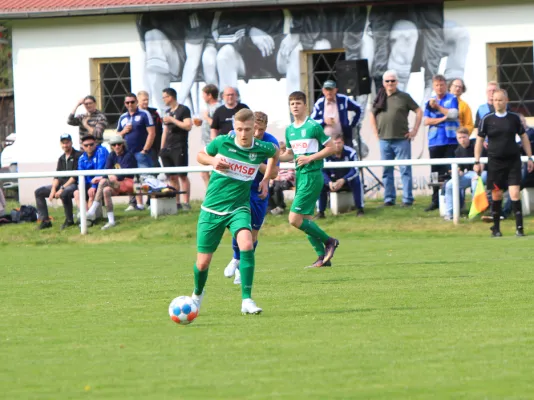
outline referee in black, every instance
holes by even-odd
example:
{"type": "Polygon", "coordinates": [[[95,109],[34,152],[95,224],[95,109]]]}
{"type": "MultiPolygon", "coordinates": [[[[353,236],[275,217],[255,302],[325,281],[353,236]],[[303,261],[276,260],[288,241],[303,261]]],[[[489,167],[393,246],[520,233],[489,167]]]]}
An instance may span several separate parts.
{"type": "Polygon", "coordinates": [[[492,191],[492,215],[494,223],[492,227],[492,237],[501,237],[500,226],[503,192],[508,189],[512,204],[512,209],[516,219],[516,236],[524,236],[522,209],[520,198],[521,170],[521,155],[520,148],[515,140],[516,134],[520,136],[523,147],[528,157],[528,171],[532,172],[534,168],[531,145],[518,114],[507,112],[508,95],[505,90],[500,89],[494,92],[493,103],[496,111],[487,115],[481,121],[475,147],[475,160],[474,171],[480,174],[481,169],[480,162],[483,146],[486,136],[488,140],[487,188],[492,191]]]}

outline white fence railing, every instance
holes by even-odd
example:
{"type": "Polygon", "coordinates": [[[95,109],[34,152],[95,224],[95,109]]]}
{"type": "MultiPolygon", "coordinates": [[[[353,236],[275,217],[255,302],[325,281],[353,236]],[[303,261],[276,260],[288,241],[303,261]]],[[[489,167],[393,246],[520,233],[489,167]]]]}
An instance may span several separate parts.
{"type": "MultiPolygon", "coordinates": [[[[474,164],[474,158],[450,158],[446,159],[425,159],[393,160],[389,161],[381,160],[370,161],[342,162],[325,162],[325,168],[376,167],[399,166],[416,166],[451,165],[451,171],[453,190],[453,220],[454,224],[458,224],[460,215],[460,204],[459,181],[458,166],[462,164],[474,164]]],[[[70,177],[75,176],[79,177],[92,176],[115,175],[131,175],[169,173],[187,173],[208,172],[213,168],[209,166],[191,166],[189,167],[179,167],[132,169],[120,169],[100,170],[78,171],[54,171],[19,173],[10,173],[0,174],[0,181],[4,180],[55,177],[70,177]]],[[[80,195],[80,212],[81,234],[87,234],[86,207],[86,196],[80,195]]],[[[84,179],[78,179],[80,193],[85,193],[86,189],[86,184],[84,179]]],[[[281,163],[280,168],[285,169],[295,169],[295,163],[281,163]]],[[[481,158],[481,164],[487,163],[487,158],[481,158]]],[[[527,161],[529,157],[522,157],[523,162],[527,161]]]]}

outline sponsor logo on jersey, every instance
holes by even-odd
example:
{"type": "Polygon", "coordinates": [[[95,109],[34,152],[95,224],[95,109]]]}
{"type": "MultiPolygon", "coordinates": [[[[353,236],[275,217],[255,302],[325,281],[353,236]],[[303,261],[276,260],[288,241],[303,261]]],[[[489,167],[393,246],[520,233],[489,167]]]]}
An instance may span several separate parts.
{"type": "Polygon", "coordinates": [[[214,172],[224,175],[230,178],[235,179],[242,181],[250,181],[254,179],[259,169],[259,165],[250,164],[242,161],[227,157],[217,154],[216,157],[220,158],[225,161],[230,165],[229,169],[225,171],[214,170],[214,172]]]}
{"type": "Polygon", "coordinates": [[[315,153],[319,151],[319,145],[317,139],[303,139],[299,140],[295,140],[291,141],[291,146],[292,150],[295,155],[300,155],[312,153],[315,153]]]}
{"type": "Polygon", "coordinates": [[[234,148],[229,148],[228,151],[230,152],[237,153],[237,150],[233,149],[234,148]]]}

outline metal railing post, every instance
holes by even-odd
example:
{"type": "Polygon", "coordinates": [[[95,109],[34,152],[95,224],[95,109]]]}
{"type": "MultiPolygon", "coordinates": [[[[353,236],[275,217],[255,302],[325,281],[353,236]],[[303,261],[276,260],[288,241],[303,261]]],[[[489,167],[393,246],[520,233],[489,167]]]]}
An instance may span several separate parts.
{"type": "Polygon", "coordinates": [[[86,184],[84,176],[78,176],[78,186],[79,192],[80,220],[81,234],[86,236],[87,232],[87,224],[86,213],[87,209],[86,196],[86,184]]]}
{"type": "Polygon", "coordinates": [[[456,226],[459,222],[460,216],[460,196],[459,181],[459,177],[458,164],[456,163],[451,164],[452,180],[453,204],[453,222],[456,226]]]}

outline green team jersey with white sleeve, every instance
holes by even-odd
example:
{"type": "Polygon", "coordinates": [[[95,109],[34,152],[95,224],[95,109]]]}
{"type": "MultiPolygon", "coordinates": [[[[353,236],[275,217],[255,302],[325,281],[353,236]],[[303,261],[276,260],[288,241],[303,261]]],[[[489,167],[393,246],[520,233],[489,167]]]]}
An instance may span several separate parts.
{"type": "Polygon", "coordinates": [[[252,184],[261,164],[268,158],[273,157],[277,150],[274,144],[254,139],[251,148],[244,148],[236,143],[236,139],[232,134],[218,136],[206,146],[205,151],[208,155],[222,159],[230,165],[229,169],[225,171],[213,170],[209,182],[205,199],[201,207],[204,211],[219,215],[226,215],[240,209],[250,209],[250,193],[252,184]]]}
{"type": "MultiPolygon", "coordinates": [[[[295,160],[300,156],[306,155],[307,156],[314,154],[322,150],[331,138],[325,134],[321,125],[309,117],[307,117],[306,121],[298,127],[293,122],[286,130],[286,142],[288,146],[290,146],[293,152],[295,160]]],[[[319,170],[323,168],[324,164],[323,160],[317,160],[296,169],[297,174],[302,173],[306,173],[319,170]]]]}

